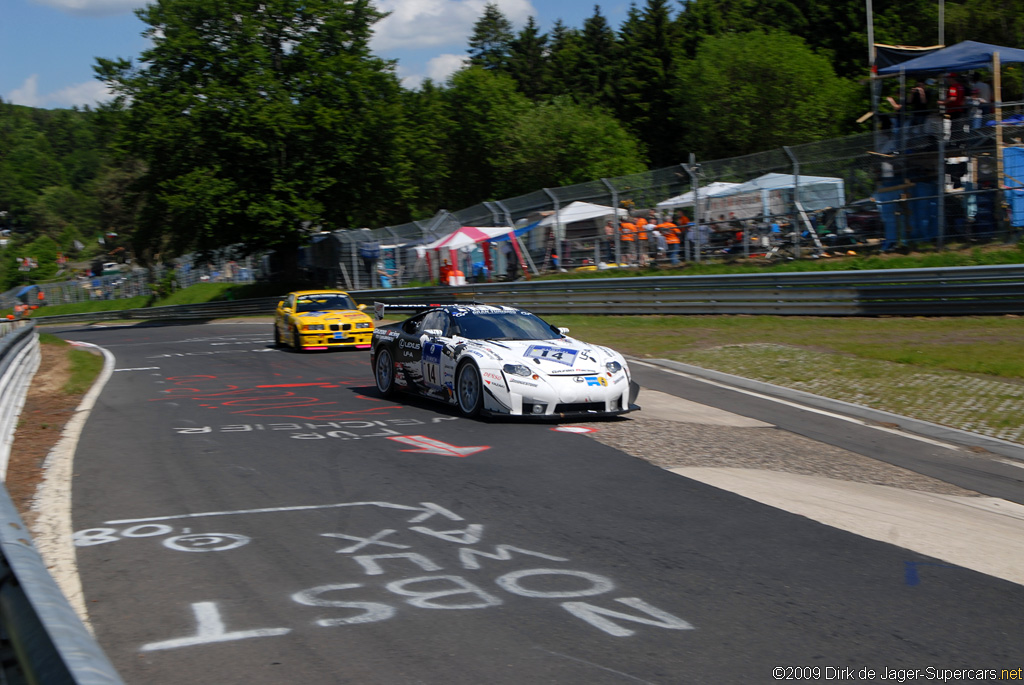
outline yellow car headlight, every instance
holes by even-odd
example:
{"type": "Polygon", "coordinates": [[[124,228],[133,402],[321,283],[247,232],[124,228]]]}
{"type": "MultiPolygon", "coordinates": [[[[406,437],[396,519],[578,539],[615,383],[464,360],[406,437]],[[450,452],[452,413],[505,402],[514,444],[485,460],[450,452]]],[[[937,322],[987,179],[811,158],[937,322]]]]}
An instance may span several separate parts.
{"type": "Polygon", "coordinates": [[[321,331],[325,330],[325,324],[308,324],[303,326],[303,331],[321,331]]]}
{"type": "Polygon", "coordinates": [[[373,327],[371,326],[373,326],[371,322],[358,322],[355,326],[356,329],[368,329],[373,327]]]}

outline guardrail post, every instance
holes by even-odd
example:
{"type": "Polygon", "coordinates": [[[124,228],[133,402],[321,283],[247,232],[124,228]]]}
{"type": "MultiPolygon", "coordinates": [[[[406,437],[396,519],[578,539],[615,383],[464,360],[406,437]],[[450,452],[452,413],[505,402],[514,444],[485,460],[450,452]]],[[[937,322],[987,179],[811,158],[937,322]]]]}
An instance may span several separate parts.
{"type": "Polygon", "coordinates": [[[614,254],[616,264],[622,264],[622,251],[620,238],[618,206],[619,203],[617,190],[606,177],[599,180],[610,190],[612,197],[612,207],[614,215],[613,219],[614,233],[614,243],[615,247],[614,254]]]}
{"type": "Polygon", "coordinates": [[[688,253],[691,245],[694,246],[695,255],[693,255],[694,260],[699,264],[701,261],[701,247],[702,233],[700,230],[702,217],[700,197],[699,165],[695,164],[695,155],[691,152],[689,164],[682,165],[690,176],[694,195],[694,221],[690,231],[696,231],[696,240],[691,240],[688,232],[686,239],[686,252],[683,254],[689,257],[688,253]]]}

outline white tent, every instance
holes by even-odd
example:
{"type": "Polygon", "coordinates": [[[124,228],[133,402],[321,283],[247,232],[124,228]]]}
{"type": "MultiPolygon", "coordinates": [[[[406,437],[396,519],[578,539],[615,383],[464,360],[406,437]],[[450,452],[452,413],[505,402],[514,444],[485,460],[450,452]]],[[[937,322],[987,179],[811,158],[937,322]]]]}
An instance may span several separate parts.
{"type": "Polygon", "coordinates": [[[617,210],[611,207],[580,201],[575,201],[562,208],[557,212],[542,219],[538,225],[544,227],[551,226],[557,223],[564,225],[587,220],[598,219],[615,215],[623,216],[629,213],[623,209],[617,210]]]}
{"type": "MultiPolygon", "coordinates": [[[[656,204],[659,209],[670,209],[681,207],[694,206],[696,193],[692,190],[681,195],[673,197],[656,204]]],[[[713,182],[705,186],[700,188],[699,191],[701,198],[707,198],[732,189],[740,184],[736,183],[720,182],[713,182]]]]}
{"type": "Polygon", "coordinates": [[[739,219],[786,214],[791,212],[795,192],[798,185],[798,198],[803,209],[810,212],[828,208],[837,208],[845,205],[845,188],[843,179],[831,177],[801,176],[795,179],[793,174],[769,173],[711,196],[708,207],[712,216],[734,212],[739,219]]]}

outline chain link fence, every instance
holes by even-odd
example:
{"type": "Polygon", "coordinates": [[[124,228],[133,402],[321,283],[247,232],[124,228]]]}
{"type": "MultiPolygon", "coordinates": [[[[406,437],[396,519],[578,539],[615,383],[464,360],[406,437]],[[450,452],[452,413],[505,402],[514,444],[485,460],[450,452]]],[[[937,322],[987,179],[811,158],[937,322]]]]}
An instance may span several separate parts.
{"type": "MultiPolygon", "coordinates": [[[[455,211],[441,210],[431,219],[390,226],[315,233],[299,254],[299,267],[311,282],[353,290],[437,284],[450,268],[472,281],[514,280],[545,272],[712,260],[759,259],[767,262],[870,251],[907,251],[923,245],[938,247],[1016,240],[1024,223],[1024,102],[1003,103],[999,126],[990,112],[974,107],[951,119],[930,115],[921,121],[884,116],[876,132],[716,160],[697,160],[641,173],[540,190],[455,211]],[[453,251],[428,249],[431,243],[466,227],[504,227],[516,233],[453,251]],[[640,232],[624,233],[619,223],[634,225],[642,218],[655,224],[640,232]],[[677,233],[657,223],[681,222],[684,215],[688,224],[677,233]]],[[[150,295],[168,272],[161,266],[152,272],[141,270],[17,288],[0,295],[0,309],[18,304],[59,303],[150,295]]],[[[210,261],[189,256],[176,260],[173,282],[180,288],[204,281],[246,283],[275,276],[272,261],[260,256],[231,256],[230,248],[210,261]]]]}
{"type": "Polygon", "coordinates": [[[1001,125],[996,125],[993,114],[976,107],[952,118],[931,117],[921,121],[885,116],[876,132],[717,160],[697,160],[643,173],[545,189],[452,212],[442,210],[430,220],[374,229],[344,230],[317,236],[327,247],[311,247],[311,270],[316,280],[352,290],[437,283],[443,263],[453,257],[467,280],[502,280],[565,269],[601,269],[609,266],[744,258],[770,261],[823,257],[869,251],[908,251],[925,245],[939,248],[1017,239],[1024,222],[1024,103],[1003,103],[1001,125]],[[502,226],[517,230],[521,255],[516,255],[508,241],[471,246],[450,254],[424,248],[463,226],[502,226]],[[676,244],[661,229],[624,240],[618,223],[642,217],[656,223],[676,220],[682,212],[690,223],[676,244]],[[607,211],[564,224],[559,218],[576,202],[593,204],[607,211]]]}
{"type": "Polygon", "coordinates": [[[84,274],[72,280],[19,286],[0,294],[0,309],[11,309],[24,306],[40,308],[53,304],[75,303],[98,300],[113,300],[154,295],[154,288],[166,288],[168,292],[203,282],[251,283],[266,275],[267,269],[264,259],[260,255],[234,256],[228,250],[224,254],[201,260],[195,255],[187,255],[177,259],[170,266],[158,265],[148,269],[127,264],[110,265],[99,275],[84,274]]]}

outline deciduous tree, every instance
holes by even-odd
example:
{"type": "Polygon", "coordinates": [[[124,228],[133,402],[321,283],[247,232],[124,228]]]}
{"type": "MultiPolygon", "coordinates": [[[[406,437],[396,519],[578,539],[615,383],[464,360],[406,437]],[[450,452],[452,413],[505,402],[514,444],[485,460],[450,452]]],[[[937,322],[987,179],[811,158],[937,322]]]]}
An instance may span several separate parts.
{"type": "Polygon", "coordinates": [[[368,0],[159,0],[136,12],[148,27],[144,35],[153,41],[136,66],[124,60],[98,60],[97,74],[115,91],[128,116],[123,142],[127,151],[147,164],[140,185],[145,197],[137,239],[153,250],[204,250],[235,243],[262,247],[297,244],[304,227],[340,228],[385,221],[396,213],[405,214],[404,161],[397,137],[401,123],[400,88],[391,63],[372,56],[368,46],[373,26],[382,16],[368,0]]]}
{"type": "Polygon", "coordinates": [[[685,64],[680,73],[682,107],[678,109],[678,126],[684,131],[687,148],[703,159],[719,159],[837,136],[852,114],[859,90],[856,84],[837,77],[827,59],[815,54],[801,39],[787,34],[753,32],[709,38],[701,46],[694,60],[685,64]]]}

